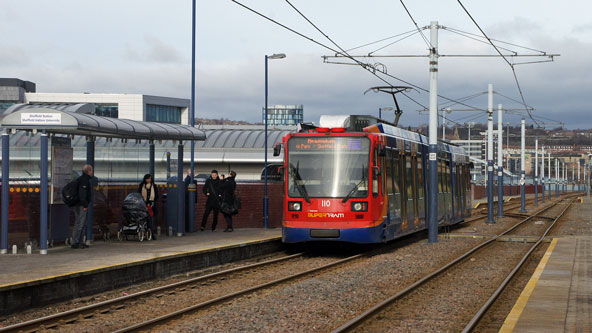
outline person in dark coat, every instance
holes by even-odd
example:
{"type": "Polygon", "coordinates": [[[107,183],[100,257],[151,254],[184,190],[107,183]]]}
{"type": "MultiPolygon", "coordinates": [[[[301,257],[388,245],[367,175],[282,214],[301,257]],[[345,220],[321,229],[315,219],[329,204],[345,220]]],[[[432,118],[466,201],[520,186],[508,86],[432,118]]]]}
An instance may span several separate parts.
{"type": "Polygon", "coordinates": [[[156,239],[156,231],[155,227],[158,210],[156,203],[159,197],[158,192],[158,187],[154,184],[152,175],[146,174],[143,178],[142,182],[139,184],[138,191],[141,195],[147,207],[150,207],[152,209],[153,215],[150,219],[150,227],[152,231],[152,235],[153,239],[156,239]]]}
{"type": "Polygon", "coordinates": [[[82,232],[85,228],[88,207],[91,199],[91,181],[93,174],[93,170],[92,166],[87,164],[83,166],[82,170],[83,174],[77,179],[78,187],[78,203],[73,208],[75,215],[75,222],[72,233],[72,243],[71,247],[76,249],[85,248],[89,246],[82,242],[82,232]]]}
{"type": "MultiPolygon", "coordinates": [[[[222,196],[225,203],[231,206],[235,206],[235,194],[236,184],[235,180],[236,176],[236,171],[230,171],[230,175],[223,180],[222,185],[222,189],[223,193],[222,196]]],[[[227,223],[227,226],[224,232],[233,232],[232,221],[232,215],[223,212],[223,215],[227,223]]]]}
{"type": "Polygon", "coordinates": [[[217,170],[212,170],[211,175],[206,181],[203,187],[203,193],[207,196],[205,212],[203,216],[200,230],[204,232],[209,215],[213,210],[213,216],[212,231],[215,231],[217,225],[219,212],[219,201],[221,197],[220,179],[218,178],[218,174],[217,170]]]}

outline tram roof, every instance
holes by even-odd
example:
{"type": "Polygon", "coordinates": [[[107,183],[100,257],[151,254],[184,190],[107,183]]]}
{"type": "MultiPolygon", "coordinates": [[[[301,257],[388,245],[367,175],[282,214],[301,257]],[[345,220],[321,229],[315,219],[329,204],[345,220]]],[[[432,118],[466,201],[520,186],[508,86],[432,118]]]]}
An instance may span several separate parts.
{"type": "Polygon", "coordinates": [[[95,110],[92,103],[70,105],[17,104],[10,107],[4,112],[0,121],[1,127],[8,129],[36,131],[44,130],[49,133],[82,136],[106,137],[145,140],[196,140],[201,141],[206,140],[206,133],[200,129],[186,125],[136,121],[132,120],[97,116],[89,113],[95,110]]]}

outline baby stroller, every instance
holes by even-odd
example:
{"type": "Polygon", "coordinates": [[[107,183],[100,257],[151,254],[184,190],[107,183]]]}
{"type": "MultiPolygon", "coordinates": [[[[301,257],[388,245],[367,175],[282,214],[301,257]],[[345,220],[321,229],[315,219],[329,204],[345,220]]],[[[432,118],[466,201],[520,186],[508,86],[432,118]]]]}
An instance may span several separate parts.
{"type": "Polygon", "coordinates": [[[139,193],[131,193],[124,199],[123,206],[123,213],[125,221],[118,231],[117,236],[119,241],[127,240],[129,236],[136,236],[140,242],[153,239],[152,231],[150,227],[150,217],[145,203],[142,197],[139,193]]]}

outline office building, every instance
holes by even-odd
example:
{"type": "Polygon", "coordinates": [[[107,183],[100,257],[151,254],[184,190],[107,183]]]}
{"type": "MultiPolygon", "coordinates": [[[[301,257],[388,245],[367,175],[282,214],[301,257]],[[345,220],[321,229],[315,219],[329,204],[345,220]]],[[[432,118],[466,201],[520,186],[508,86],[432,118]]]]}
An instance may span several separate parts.
{"type": "MultiPolygon", "coordinates": [[[[269,126],[292,126],[297,125],[303,122],[303,107],[302,103],[297,105],[276,105],[268,108],[267,118],[269,126]]],[[[262,117],[264,123],[265,121],[265,108],[262,108],[262,117]]]]}
{"type": "Polygon", "coordinates": [[[186,99],[138,94],[100,93],[38,93],[33,82],[16,79],[0,79],[0,113],[12,105],[21,103],[38,104],[95,104],[95,115],[116,118],[129,119],[139,121],[158,122],[189,125],[189,112],[190,100],[186,99]]]}

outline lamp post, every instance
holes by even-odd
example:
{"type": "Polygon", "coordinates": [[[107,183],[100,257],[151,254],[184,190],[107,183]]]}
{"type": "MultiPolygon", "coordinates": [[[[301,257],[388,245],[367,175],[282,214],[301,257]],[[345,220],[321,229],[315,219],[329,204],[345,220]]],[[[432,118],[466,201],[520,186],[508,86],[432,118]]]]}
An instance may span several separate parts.
{"type": "Polygon", "coordinates": [[[268,190],[268,157],[267,159],[268,152],[268,59],[281,59],[286,57],[286,55],[282,53],[274,54],[270,56],[265,55],[265,105],[264,114],[265,134],[264,167],[264,176],[265,180],[264,191],[264,227],[269,228],[269,223],[268,190]]]}
{"type": "Polygon", "coordinates": [[[391,111],[394,109],[391,107],[379,107],[379,119],[382,119],[382,111],[391,111]]]}

